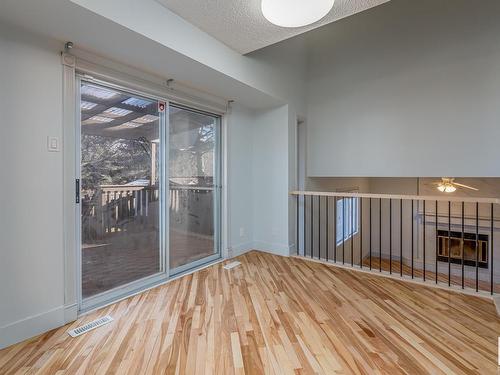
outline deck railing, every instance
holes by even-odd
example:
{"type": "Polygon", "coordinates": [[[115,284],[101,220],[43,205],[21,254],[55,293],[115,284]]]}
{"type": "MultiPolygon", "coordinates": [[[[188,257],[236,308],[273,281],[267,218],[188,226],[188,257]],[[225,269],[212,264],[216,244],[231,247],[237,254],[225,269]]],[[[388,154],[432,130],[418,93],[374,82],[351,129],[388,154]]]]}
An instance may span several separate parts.
{"type": "Polygon", "coordinates": [[[494,294],[500,292],[500,265],[495,264],[500,258],[495,256],[495,237],[500,229],[500,199],[485,198],[397,195],[294,191],[292,195],[296,199],[297,255],[322,261],[380,273],[453,287],[494,294]]]}
{"type": "MultiPolygon", "coordinates": [[[[157,230],[159,223],[159,209],[158,205],[160,192],[158,186],[105,185],[101,185],[96,191],[84,191],[81,198],[82,206],[82,243],[94,243],[124,231],[133,232],[153,230],[157,230]]],[[[201,220],[206,216],[206,212],[211,212],[213,205],[213,187],[188,186],[171,184],[169,188],[168,196],[170,212],[170,227],[175,227],[202,235],[213,233],[214,220],[201,220]]]]}
{"type": "Polygon", "coordinates": [[[93,192],[84,192],[82,198],[82,240],[86,243],[90,243],[101,240],[106,236],[121,232],[124,230],[143,230],[147,228],[158,224],[157,213],[150,215],[151,205],[159,200],[159,192],[158,187],[154,186],[105,185],[101,185],[99,189],[93,192]]]}

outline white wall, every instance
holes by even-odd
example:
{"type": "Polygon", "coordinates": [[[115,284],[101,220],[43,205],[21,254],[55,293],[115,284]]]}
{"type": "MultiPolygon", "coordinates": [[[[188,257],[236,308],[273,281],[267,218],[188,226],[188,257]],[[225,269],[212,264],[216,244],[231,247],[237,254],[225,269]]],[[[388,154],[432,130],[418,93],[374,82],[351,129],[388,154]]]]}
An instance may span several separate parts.
{"type": "Polygon", "coordinates": [[[227,117],[228,173],[228,189],[229,214],[228,218],[229,232],[229,245],[231,252],[230,256],[237,256],[249,250],[253,249],[254,232],[253,213],[254,197],[253,188],[253,146],[254,120],[255,116],[253,111],[240,105],[234,105],[227,117]]]}
{"type": "Polygon", "coordinates": [[[254,244],[256,249],[284,255],[289,254],[289,167],[289,109],[287,105],[277,108],[258,112],[255,116],[253,139],[254,146],[253,153],[253,180],[252,189],[254,193],[254,208],[253,212],[254,232],[254,244]]]}
{"type": "Polygon", "coordinates": [[[64,299],[63,282],[63,239],[62,206],[63,164],[62,153],[48,153],[47,148],[47,135],[62,137],[62,67],[58,50],[58,45],[0,25],[0,161],[0,173],[2,180],[0,187],[0,296],[0,348],[8,343],[42,332],[62,324],[64,299]]]}
{"type": "Polygon", "coordinates": [[[500,2],[493,0],[481,0],[480,5],[470,0],[420,0],[394,0],[383,5],[308,33],[308,39],[312,41],[308,80],[309,176],[498,176],[500,172],[500,150],[498,146],[500,109],[500,76],[497,69],[500,64],[500,45],[497,38],[500,33],[500,2]]]}
{"type": "Polygon", "coordinates": [[[287,105],[269,110],[250,110],[240,105],[234,105],[228,117],[228,136],[229,202],[230,210],[229,223],[231,255],[236,256],[253,249],[284,255],[288,255],[295,238],[295,214],[287,215],[294,212],[295,201],[289,197],[289,192],[295,184],[295,148],[294,127],[297,119],[287,105]]]}

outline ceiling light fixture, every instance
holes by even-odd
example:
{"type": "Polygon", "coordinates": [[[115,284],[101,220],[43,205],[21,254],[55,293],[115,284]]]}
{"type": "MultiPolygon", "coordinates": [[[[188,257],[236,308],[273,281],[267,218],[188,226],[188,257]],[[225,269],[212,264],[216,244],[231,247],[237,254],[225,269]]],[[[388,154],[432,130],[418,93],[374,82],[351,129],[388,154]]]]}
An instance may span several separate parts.
{"type": "Polygon", "coordinates": [[[457,189],[452,182],[444,181],[437,186],[437,188],[440,192],[451,193],[455,192],[457,189]]]}
{"type": "Polygon", "coordinates": [[[261,6],[262,12],[265,18],[272,23],[278,26],[285,27],[302,27],[313,23],[321,19],[328,14],[333,7],[335,0],[262,0],[261,6]]]}

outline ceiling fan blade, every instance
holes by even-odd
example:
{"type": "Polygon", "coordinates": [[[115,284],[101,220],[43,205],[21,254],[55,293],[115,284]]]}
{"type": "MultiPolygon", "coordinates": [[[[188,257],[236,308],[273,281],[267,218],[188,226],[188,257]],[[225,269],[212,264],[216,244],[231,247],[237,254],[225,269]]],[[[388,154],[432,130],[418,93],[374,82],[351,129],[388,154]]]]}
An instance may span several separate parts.
{"type": "Polygon", "coordinates": [[[454,186],[455,185],[465,188],[476,191],[479,191],[479,189],[477,189],[477,188],[462,184],[454,182],[454,186]]]}

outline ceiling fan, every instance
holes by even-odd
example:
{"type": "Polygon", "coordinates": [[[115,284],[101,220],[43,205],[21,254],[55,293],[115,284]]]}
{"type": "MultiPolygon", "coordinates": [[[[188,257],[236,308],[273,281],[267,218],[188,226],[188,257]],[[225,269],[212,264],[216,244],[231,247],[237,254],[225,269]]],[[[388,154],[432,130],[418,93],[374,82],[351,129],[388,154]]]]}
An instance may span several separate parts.
{"type": "Polygon", "coordinates": [[[457,182],[456,183],[454,178],[448,178],[442,177],[441,181],[433,183],[433,185],[437,185],[437,189],[441,192],[450,193],[456,192],[457,188],[463,188],[476,191],[480,190],[476,188],[471,186],[465,185],[457,182]]]}

